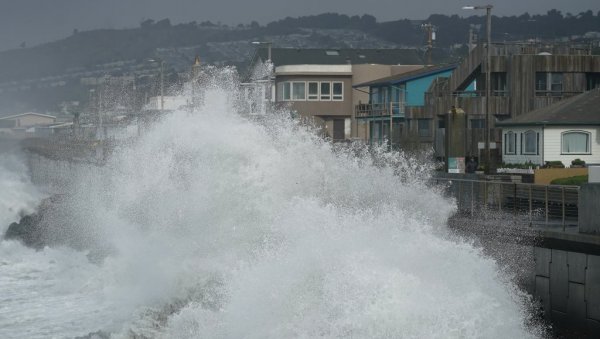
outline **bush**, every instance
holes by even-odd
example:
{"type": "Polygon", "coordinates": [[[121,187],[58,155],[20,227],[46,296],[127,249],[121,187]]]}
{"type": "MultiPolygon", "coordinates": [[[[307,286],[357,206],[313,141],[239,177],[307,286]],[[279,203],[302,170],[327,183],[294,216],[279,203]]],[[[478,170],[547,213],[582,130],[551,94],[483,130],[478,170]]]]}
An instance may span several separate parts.
{"type": "Polygon", "coordinates": [[[564,163],[563,165],[562,161],[546,161],[544,167],[547,168],[565,168],[564,163]]]}
{"type": "Polygon", "coordinates": [[[573,166],[584,167],[585,165],[585,161],[582,160],[578,158],[573,160],[572,159],[571,166],[573,166]]]}
{"type": "Polygon", "coordinates": [[[577,185],[579,186],[583,184],[588,182],[588,175],[579,175],[581,176],[576,176],[564,178],[555,179],[551,181],[551,184],[560,185],[577,185]]]}

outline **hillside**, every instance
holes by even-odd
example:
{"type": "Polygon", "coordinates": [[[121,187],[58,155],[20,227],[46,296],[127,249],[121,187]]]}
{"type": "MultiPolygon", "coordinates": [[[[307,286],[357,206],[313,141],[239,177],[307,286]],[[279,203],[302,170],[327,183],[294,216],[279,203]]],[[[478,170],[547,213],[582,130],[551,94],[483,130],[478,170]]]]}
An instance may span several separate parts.
{"type": "MultiPolygon", "coordinates": [[[[451,53],[464,53],[465,49],[454,49],[466,42],[470,28],[480,29],[483,37],[485,28],[483,16],[461,17],[457,16],[433,15],[422,21],[401,20],[379,23],[372,15],[350,16],[327,13],[321,15],[282,19],[262,26],[255,22],[234,27],[206,22],[198,23],[194,22],[174,25],[167,19],[158,21],[146,20],[136,29],[110,30],[74,31],[72,35],[62,40],[28,48],[0,52],[0,114],[24,110],[53,111],[61,101],[85,101],[88,90],[81,85],[81,78],[96,78],[108,75],[114,76],[129,75],[144,77],[156,76],[158,64],[148,59],[165,60],[168,74],[187,71],[195,55],[200,55],[204,63],[227,64],[243,67],[256,47],[249,42],[256,40],[271,41],[276,47],[315,48],[372,48],[423,47],[425,35],[420,25],[425,22],[437,27],[436,56],[438,62],[457,57],[451,53]]],[[[598,39],[594,32],[600,32],[600,13],[587,12],[573,15],[551,10],[546,15],[499,17],[493,17],[492,39],[496,41],[522,41],[530,39],[556,41],[587,37],[598,39]]]]}

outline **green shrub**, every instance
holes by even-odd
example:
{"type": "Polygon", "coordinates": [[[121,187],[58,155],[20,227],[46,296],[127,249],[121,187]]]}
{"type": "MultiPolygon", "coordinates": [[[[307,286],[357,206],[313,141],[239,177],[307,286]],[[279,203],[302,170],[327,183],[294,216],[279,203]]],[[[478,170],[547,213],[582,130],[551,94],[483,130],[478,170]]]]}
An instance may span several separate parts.
{"type": "Polygon", "coordinates": [[[560,178],[552,180],[550,184],[561,185],[581,185],[588,182],[588,175],[579,175],[581,176],[576,176],[564,178],[560,178]]]}
{"type": "Polygon", "coordinates": [[[565,168],[564,163],[563,165],[562,161],[546,161],[544,167],[547,168],[565,168]]]}

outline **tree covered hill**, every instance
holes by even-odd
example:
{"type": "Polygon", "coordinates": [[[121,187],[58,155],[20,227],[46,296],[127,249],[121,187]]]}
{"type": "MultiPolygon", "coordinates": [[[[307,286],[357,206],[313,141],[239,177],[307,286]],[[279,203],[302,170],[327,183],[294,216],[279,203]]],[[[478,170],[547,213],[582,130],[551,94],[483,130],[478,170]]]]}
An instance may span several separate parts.
{"type": "MultiPolygon", "coordinates": [[[[271,41],[275,47],[318,48],[366,48],[423,47],[425,40],[425,34],[421,27],[421,23],[430,23],[437,28],[436,55],[441,60],[450,47],[467,42],[469,29],[475,26],[480,28],[482,38],[485,30],[485,16],[480,12],[473,12],[474,16],[464,17],[435,14],[424,20],[410,20],[404,19],[380,23],[372,15],[352,16],[331,13],[293,18],[289,17],[261,26],[256,21],[246,25],[228,26],[205,21],[200,23],[194,22],[172,25],[168,18],[159,21],[145,20],[138,28],[116,30],[108,29],[85,31],[74,31],[72,35],[61,40],[36,46],[0,52],[0,103],[3,110],[29,109],[52,110],[51,106],[63,99],[73,100],[82,98],[86,91],[77,88],[79,78],[89,76],[94,77],[106,71],[108,75],[125,75],[134,73],[148,58],[166,58],[173,72],[180,72],[187,69],[195,53],[200,53],[204,62],[241,65],[248,59],[254,48],[249,42],[254,40],[271,41]],[[171,55],[179,53],[182,57],[178,65],[160,54],[161,49],[171,51],[171,55]],[[130,66],[113,70],[102,65],[127,62],[130,66]],[[27,103],[34,95],[45,99],[32,105],[27,103]],[[19,100],[18,105],[12,105],[11,100],[19,100]]],[[[492,30],[492,39],[496,41],[522,41],[530,39],[556,40],[582,36],[589,32],[600,32],[600,14],[588,11],[575,15],[550,9],[545,15],[530,15],[526,13],[519,16],[493,17],[492,30]]]]}
{"type": "MultiPolygon", "coordinates": [[[[378,23],[371,15],[351,16],[330,13],[294,18],[290,17],[261,26],[254,22],[249,25],[240,25],[233,27],[218,25],[209,22],[172,25],[168,19],[159,21],[147,20],[141,23],[140,28],[115,30],[96,30],[80,32],[74,31],[73,35],[61,40],[33,47],[0,52],[0,82],[47,76],[63,73],[69,69],[91,66],[115,61],[147,58],[158,48],[201,45],[211,42],[218,42],[255,39],[298,33],[303,29],[349,29],[362,31],[376,37],[399,45],[421,47],[424,40],[424,34],[420,27],[420,23],[429,22],[437,27],[437,46],[443,48],[454,44],[466,42],[470,25],[480,25],[484,29],[486,19],[482,16],[472,16],[463,18],[456,15],[450,16],[435,14],[423,21],[401,20],[378,23]]],[[[600,32],[600,12],[595,15],[591,10],[577,15],[568,14],[564,15],[559,11],[551,10],[544,15],[524,15],[493,18],[493,40],[550,39],[584,34],[593,31],[600,32]]],[[[343,41],[338,41],[339,46],[330,47],[346,47],[343,41]]]]}

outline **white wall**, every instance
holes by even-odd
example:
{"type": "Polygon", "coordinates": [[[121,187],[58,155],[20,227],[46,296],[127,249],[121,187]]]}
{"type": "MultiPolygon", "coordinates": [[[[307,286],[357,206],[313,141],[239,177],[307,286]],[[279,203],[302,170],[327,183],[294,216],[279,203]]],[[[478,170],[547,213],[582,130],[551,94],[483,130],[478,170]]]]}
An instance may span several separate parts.
{"type": "Polygon", "coordinates": [[[566,127],[544,127],[544,161],[561,161],[566,167],[570,166],[572,160],[578,158],[585,161],[588,164],[600,164],[600,135],[598,131],[600,127],[586,126],[570,126],[566,127]],[[591,154],[561,154],[561,134],[564,132],[574,130],[591,132],[591,154]]]}
{"type": "Polygon", "coordinates": [[[502,159],[504,163],[517,164],[523,164],[529,162],[539,165],[543,165],[543,161],[542,155],[544,151],[543,135],[543,131],[541,127],[535,127],[509,127],[503,128],[502,145],[502,159]],[[524,144],[522,148],[521,142],[525,140],[520,136],[528,130],[532,130],[540,134],[539,139],[540,141],[539,146],[538,155],[534,155],[522,154],[522,150],[524,150],[524,144]],[[505,142],[506,138],[505,135],[511,131],[517,134],[516,143],[516,154],[505,154],[506,147],[505,142]]]}

